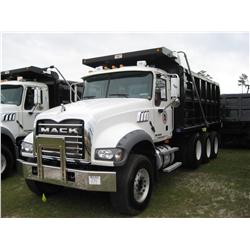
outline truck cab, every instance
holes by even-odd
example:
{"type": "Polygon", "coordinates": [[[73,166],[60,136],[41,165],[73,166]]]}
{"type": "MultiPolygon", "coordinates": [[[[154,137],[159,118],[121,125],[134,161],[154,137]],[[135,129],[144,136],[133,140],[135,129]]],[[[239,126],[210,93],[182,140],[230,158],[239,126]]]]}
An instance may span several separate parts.
{"type": "MultiPolygon", "coordinates": [[[[113,109],[115,109],[112,103],[119,100],[120,103],[125,105],[131,103],[131,107],[134,111],[136,118],[138,128],[145,130],[150,134],[154,142],[158,142],[172,137],[173,125],[171,106],[167,104],[174,98],[177,98],[177,93],[173,96],[171,92],[171,83],[176,82],[178,76],[169,74],[160,69],[149,67],[143,66],[131,66],[118,68],[110,70],[103,70],[99,69],[95,72],[89,74],[83,78],[85,83],[85,91],[83,97],[84,100],[95,100],[91,102],[97,103],[101,99],[105,102],[111,103],[111,111],[110,115],[114,116],[113,109]]],[[[121,109],[121,106],[118,111],[121,114],[116,114],[126,119],[126,109],[121,109]]],[[[142,63],[146,62],[138,62],[138,64],[142,63]]],[[[133,119],[130,123],[134,123],[133,119]]]]}
{"type": "Polygon", "coordinates": [[[48,88],[46,84],[37,82],[33,82],[11,81],[1,83],[1,127],[11,130],[15,138],[25,135],[33,130],[33,124],[36,116],[44,110],[49,110],[48,93],[48,88]],[[36,103],[35,95],[39,90],[41,99],[40,103],[36,103]]]}
{"type": "Polygon", "coordinates": [[[11,174],[15,166],[16,157],[18,154],[18,148],[20,145],[22,140],[25,136],[33,131],[35,118],[40,113],[58,105],[65,101],[69,102],[70,94],[69,88],[59,77],[55,71],[47,71],[46,69],[30,66],[30,67],[11,70],[1,72],[1,120],[0,124],[1,128],[1,177],[4,178],[11,174]]]}
{"type": "Polygon", "coordinates": [[[33,128],[33,124],[36,116],[43,111],[49,109],[48,88],[46,84],[39,82],[35,82],[27,81],[18,80],[20,81],[7,81],[1,83],[1,122],[0,122],[2,138],[1,170],[2,177],[3,176],[8,173],[9,165],[12,168],[15,163],[16,146],[20,145],[21,141],[28,133],[32,132],[33,128]],[[39,91],[40,98],[41,98],[39,102],[37,102],[36,95],[39,91]]]}

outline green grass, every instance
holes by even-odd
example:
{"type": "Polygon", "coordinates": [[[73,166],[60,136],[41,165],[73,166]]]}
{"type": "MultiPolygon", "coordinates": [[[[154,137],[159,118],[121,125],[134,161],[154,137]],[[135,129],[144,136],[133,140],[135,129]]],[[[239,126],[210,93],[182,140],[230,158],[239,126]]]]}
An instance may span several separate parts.
{"type": "MultiPolygon", "coordinates": [[[[220,151],[218,158],[194,171],[185,170],[181,168],[170,174],[161,174],[159,182],[155,185],[150,204],[146,210],[137,216],[140,217],[226,217],[250,217],[250,150],[241,150],[225,149],[220,151]]],[[[127,217],[118,213],[113,210],[109,201],[109,195],[106,193],[88,192],[70,189],[65,189],[61,192],[52,196],[48,197],[46,202],[42,202],[41,198],[30,192],[20,174],[17,174],[2,181],[2,194],[1,209],[2,217],[75,217],[127,217]]]]}

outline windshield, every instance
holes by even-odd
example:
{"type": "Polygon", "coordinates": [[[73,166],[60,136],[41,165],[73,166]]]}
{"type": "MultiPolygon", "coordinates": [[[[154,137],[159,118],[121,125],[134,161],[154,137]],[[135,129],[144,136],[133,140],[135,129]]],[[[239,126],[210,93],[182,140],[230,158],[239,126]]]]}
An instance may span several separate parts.
{"type": "Polygon", "coordinates": [[[150,72],[130,71],[132,72],[122,72],[106,74],[102,74],[88,77],[84,79],[85,81],[85,87],[84,92],[83,99],[98,98],[115,98],[119,97],[124,98],[139,98],[150,99],[152,94],[153,74],[150,72]]]}
{"type": "Polygon", "coordinates": [[[23,88],[22,86],[4,85],[2,85],[1,88],[1,104],[10,104],[19,106],[21,103],[22,98],[23,88]]]}

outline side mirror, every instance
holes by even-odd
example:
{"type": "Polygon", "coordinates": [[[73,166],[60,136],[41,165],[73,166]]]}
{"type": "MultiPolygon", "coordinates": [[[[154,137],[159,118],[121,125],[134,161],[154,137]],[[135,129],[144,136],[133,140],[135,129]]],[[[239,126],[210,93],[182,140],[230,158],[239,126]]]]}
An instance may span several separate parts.
{"type": "Polygon", "coordinates": [[[175,98],[172,103],[171,105],[174,109],[175,108],[179,107],[180,103],[180,102],[179,98],[175,98]]]}
{"type": "Polygon", "coordinates": [[[36,87],[34,91],[34,105],[40,105],[42,103],[41,96],[41,89],[37,87],[36,87]]]}
{"type": "Polygon", "coordinates": [[[161,102],[161,90],[160,89],[156,89],[155,92],[155,106],[160,106],[161,102]]]}
{"type": "Polygon", "coordinates": [[[171,98],[179,98],[180,96],[180,80],[178,76],[179,75],[173,75],[173,77],[172,75],[170,79],[171,85],[171,98]]]}

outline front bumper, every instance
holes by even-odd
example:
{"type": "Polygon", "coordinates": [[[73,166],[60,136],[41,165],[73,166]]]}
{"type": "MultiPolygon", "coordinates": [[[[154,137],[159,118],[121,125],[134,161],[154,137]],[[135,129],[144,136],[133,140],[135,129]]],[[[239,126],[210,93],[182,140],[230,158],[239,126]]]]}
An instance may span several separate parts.
{"type": "Polygon", "coordinates": [[[116,172],[112,171],[88,171],[70,168],[68,167],[66,162],[65,143],[65,138],[62,136],[53,137],[44,135],[42,136],[37,136],[35,142],[35,149],[37,153],[37,162],[35,163],[28,162],[20,159],[18,161],[21,166],[23,170],[24,178],[32,180],[64,186],[74,188],[85,190],[94,191],[116,192],[116,172]],[[42,149],[55,149],[59,150],[60,154],[59,158],[60,166],[53,165],[53,161],[51,165],[44,164],[42,158],[42,149]]]}
{"type": "Polygon", "coordinates": [[[93,191],[116,192],[116,172],[91,171],[79,170],[67,168],[65,170],[65,175],[61,168],[57,166],[42,165],[41,171],[38,170],[38,164],[29,162],[19,159],[18,160],[19,164],[22,168],[24,177],[26,179],[59,185],[62,186],[80,189],[83,190],[93,191]]]}

